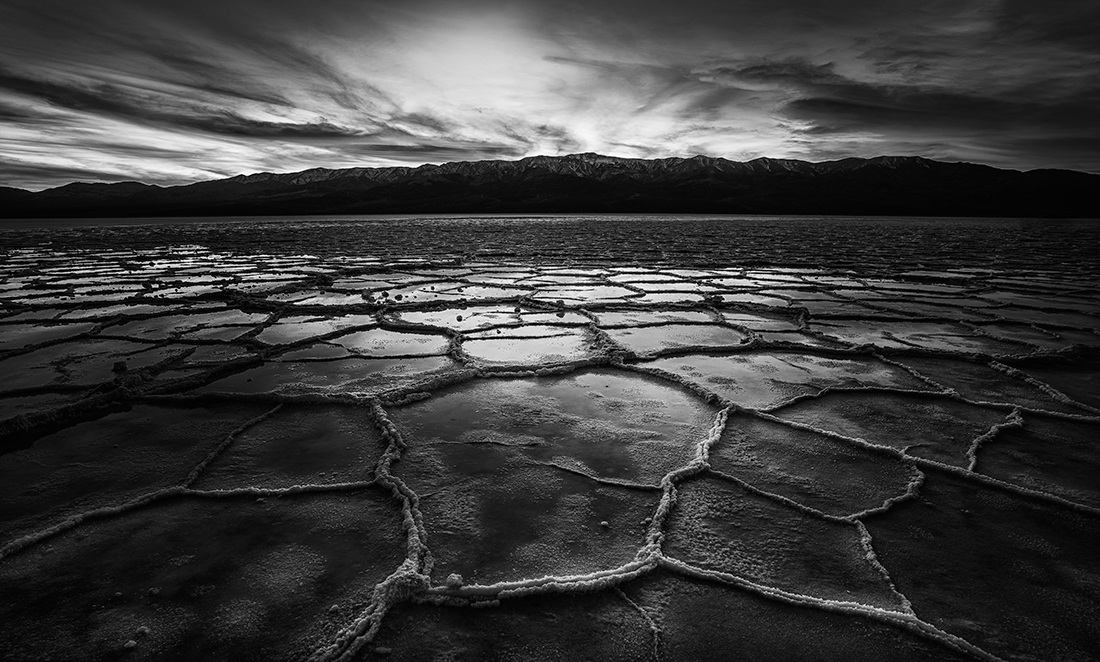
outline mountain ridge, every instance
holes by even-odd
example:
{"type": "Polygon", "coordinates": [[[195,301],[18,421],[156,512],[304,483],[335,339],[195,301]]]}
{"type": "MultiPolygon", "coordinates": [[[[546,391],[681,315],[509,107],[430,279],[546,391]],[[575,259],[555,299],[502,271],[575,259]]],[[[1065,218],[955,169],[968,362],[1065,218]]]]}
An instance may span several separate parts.
{"type": "Polygon", "coordinates": [[[1100,190],[1100,175],[1064,170],[1004,170],[985,165],[936,161],[922,157],[886,156],[818,162],[763,157],[743,162],[705,156],[646,159],[612,157],[589,152],[562,156],[533,156],[514,161],[486,160],[389,167],[315,168],[289,173],[262,172],[176,186],[157,186],[138,182],[94,183],[76,182],[37,192],[0,187],[0,218],[332,214],[469,213],[718,213],[984,216],[1100,217],[1100,205],[1094,192],[1100,190]]]}

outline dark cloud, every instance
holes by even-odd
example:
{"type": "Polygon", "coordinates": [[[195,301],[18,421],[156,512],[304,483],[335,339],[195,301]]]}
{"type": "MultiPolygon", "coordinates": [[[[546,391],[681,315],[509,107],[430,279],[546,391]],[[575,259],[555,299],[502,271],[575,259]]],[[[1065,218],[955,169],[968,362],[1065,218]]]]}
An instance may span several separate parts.
{"type": "Polygon", "coordinates": [[[1025,153],[1037,156],[1034,167],[1041,167],[1093,171],[1097,171],[1097,156],[1100,152],[1100,132],[1072,135],[1056,136],[1014,136],[1010,135],[993,137],[987,144],[989,150],[1010,158],[1016,154],[1025,153]],[[1056,159],[1042,158],[1046,155],[1056,155],[1056,159]]]}
{"type": "Polygon", "coordinates": [[[16,15],[31,18],[7,36],[11,48],[42,52],[45,45],[62,47],[46,59],[62,62],[86,55],[92,61],[76,66],[83,69],[89,64],[104,64],[114,69],[228,97],[280,105],[291,104],[287,90],[304,91],[326,97],[347,108],[371,107],[391,102],[382,91],[363,81],[354,81],[303,43],[303,28],[324,22],[339,25],[355,12],[341,13],[341,8],[354,7],[356,3],[251,2],[242,0],[173,2],[146,2],[138,0],[93,0],[76,4],[57,0],[15,1],[16,15]]]}
{"type": "Polygon", "coordinates": [[[703,73],[721,81],[729,82],[735,85],[747,83],[751,84],[764,83],[775,85],[793,85],[799,88],[829,86],[852,86],[853,82],[837,74],[832,63],[815,64],[803,59],[787,58],[780,60],[755,60],[736,66],[717,67],[703,73]]]}
{"type": "Polygon", "coordinates": [[[337,148],[340,152],[351,155],[387,158],[401,161],[432,162],[463,160],[473,160],[483,158],[498,158],[519,157],[524,154],[524,150],[513,145],[499,145],[471,143],[462,145],[425,143],[421,144],[358,143],[342,144],[337,148]]]}
{"type": "Polygon", "coordinates": [[[290,105],[289,99],[270,84],[253,76],[238,75],[222,63],[216,61],[200,49],[185,42],[177,41],[151,40],[144,36],[134,40],[135,50],[147,56],[165,68],[165,78],[172,83],[220,96],[282,106],[290,105]]]}
{"type": "Polygon", "coordinates": [[[90,88],[47,81],[17,74],[0,66],[0,91],[15,93],[43,101],[58,107],[77,110],[108,113],[118,115],[126,115],[134,113],[130,105],[122,101],[117,90],[110,85],[100,85],[90,88]]]}
{"type": "Polygon", "coordinates": [[[363,131],[336,125],[326,121],[304,122],[276,122],[246,118],[228,110],[209,111],[204,109],[171,109],[156,105],[156,100],[140,98],[117,86],[102,83],[87,87],[80,85],[34,79],[0,68],[0,91],[15,93],[46,102],[60,108],[101,114],[117,118],[171,127],[192,129],[215,134],[234,137],[315,139],[345,138],[362,135],[363,131]]]}
{"type": "Polygon", "coordinates": [[[685,114],[696,120],[714,120],[718,119],[740,104],[752,97],[755,93],[751,91],[726,87],[716,89],[708,89],[694,96],[685,106],[685,114]]]}
{"type": "Polygon", "coordinates": [[[1082,133],[1100,130],[1100,120],[1091,104],[1089,90],[1081,90],[1079,101],[1050,105],[1044,104],[1023,89],[983,95],[981,90],[962,92],[932,85],[864,82],[840,74],[833,63],[818,64],[798,59],[787,59],[778,61],[756,61],[737,66],[718,67],[702,73],[706,77],[731,86],[745,85],[784,90],[792,98],[781,106],[781,113],[788,118],[812,122],[813,126],[802,131],[813,136],[864,130],[883,131],[891,129],[921,130],[930,133],[946,131],[992,133],[1047,126],[1050,132],[1077,131],[1082,133]]]}
{"type": "Polygon", "coordinates": [[[922,77],[932,71],[937,64],[952,60],[954,56],[949,50],[913,45],[882,44],[868,49],[859,56],[871,65],[876,72],[896,75],[905,81],[922,77]]]}
{"type": "Polygon", "coordinates": [[[249,138],[273,138],[319,140],[352,138],[363,135],[363,131],[336,125],[326,121],[296,123],[263,121],[245,118],[228,111],[217,114],[186,117],[169,117],[167,121],[174,124],[220,135],[249,138]]]}
{"type": "Polygon", "coordinates": [[[445,133],[454,129],[455,125],[445,119],[421,112],[394,115],[391,119],[391,123],[396,124],[407,124],[421,127],[441,133],[445,133]]]}
{"type": "Polygon", "coordinates": [[[1071,133],[1094,135],[1100,131],[1100,121],[1092,108],[1070,106],[1051,108],[1015,101],[985,98],[932,91],[900,91],[888,89],[870,89],[848,97],[815,97],[795,100],[784,106],[784,113],[790,118],[812,121],[820,134],[862,130],[885,131],[896,129],[925,132],[929,134],[985,136],[1029,131],[1044,131],[1053,135],[1071,133]]]}
{"type": "Polygon", "coordinates": [[[13,124],[30,123],[39,123],[47,120],[43,114],[32,109],[21,105],[6,103],[0,100],[0,122],[13,124]]]}
{"type": "Polygon", "coordinates": [[[546,145],[548,152],[552,154],[563,154],[576,152],[582,149],[583,144],[580,139],[564,127],[547,124],[538,124],[533,126],[525,125],[507,128],[506,133],[518,143],[528,145],[546,145]]]}
{"type": "Polygon", "coordinates": [[[1020,45],[1036,42],[1093,53],[1100,53],[1100,36],[1097,31],[1100,26],[1100,4],[1093,2],[1083,2],[1075,0],[1049,0],[1039,3],[1023,0],[1004,0],[999,3],[995,17],[998,33],[1020,45]]]}
{"type": "Polygon", "coordinates": [[[42,164],[34,164],[5,161],[0,161],[0,176],[7,186],[37,190],[45,187],[38,183],[45,181],[63,183],[74,181],[91,182],[110,182],[131,181],[135,178],[128,173],[120,173],[91,168],[71,167],[42,164]]]}

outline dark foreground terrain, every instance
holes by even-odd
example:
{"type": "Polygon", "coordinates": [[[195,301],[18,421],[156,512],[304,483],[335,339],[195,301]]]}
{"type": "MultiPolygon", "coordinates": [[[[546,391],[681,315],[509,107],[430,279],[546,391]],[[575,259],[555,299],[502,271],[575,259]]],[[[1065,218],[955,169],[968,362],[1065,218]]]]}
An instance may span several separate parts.
{"type": "Polygon", "coordinates": [[[390,219],[25,228],[0,231],[0,409],[0,658],[7,660],[849,660],[1093,660],[1100,657],[1100,333],[1100,267],[1092,256],[1096,230],[1086,225],[821,219],[817,226],[772,219],[390,219]]]}

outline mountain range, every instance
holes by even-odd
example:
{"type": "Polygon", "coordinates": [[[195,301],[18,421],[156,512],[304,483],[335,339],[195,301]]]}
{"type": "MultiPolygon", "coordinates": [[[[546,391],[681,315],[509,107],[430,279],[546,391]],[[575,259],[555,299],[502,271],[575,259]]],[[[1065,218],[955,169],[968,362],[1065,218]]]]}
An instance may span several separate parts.
{"type": "Polygon", "coordinates": [[[562,156],[536,156],[513,161],[490,160],[405,167],[314,169],[285,174],[259,173],[185,185],[164,187],[139,183],[74,183],[37,192],[0,186],[0,218],[131,217],[263,215],[486,213],[675,213],[1053,217],[1100,217],[1100,175],[1064,170],[1005,170],[977,164],[940,162],[920,157],[851,158],[815,163],[797,160],[763,158],[742,162],[710,157],[633,159],[587,153],[562,156]]]}

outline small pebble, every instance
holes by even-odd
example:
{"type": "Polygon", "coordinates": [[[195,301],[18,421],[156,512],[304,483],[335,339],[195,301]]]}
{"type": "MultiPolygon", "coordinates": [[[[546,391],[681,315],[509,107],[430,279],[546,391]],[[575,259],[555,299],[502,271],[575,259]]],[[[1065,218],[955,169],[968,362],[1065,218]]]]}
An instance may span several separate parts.
{"type": "Polygon", "coordinates": [[[153,587],[148,590],[148,594],[152,596],[155,596],[160,594],[161,590],[157,587],[153,587]]]}
{"type": "Polygon", "coordinates": [[[261,504],[266,503],[265,498],[261,497],[260,497],[256,499],[256,503],[261,504]]]}
{"type": "Polygon", "coordinates": [[[142,637],[148,636],[152,631],[146,626],[140,626],[136,632],[137,636],[142,637]]]}
{"type": "Polygon", "coordinates": [[[334,604],[330,606],[329,610],[328,610],[330,614],[335,614],[340,612],[340,608],[339,605],[334,604]]]}
{"type": "Polygon", "coordinates": [[[458,588],[463,586],[464,582],[463,578],[460,574],[452,573],[446,579],[446,586],[450,588],[458,588]]]}
{"type": "Polygon", "coordinates": [[[392,649],[385,647],[378,647],[374,649],[375,653],[379,655],[389,655],[392,653],[392,649]]]}
{"type": "Polygon", "coordinates": [[[125,650],[126,649],[132,649],[136,647],[138,643],[134,640],[128,640],[124,645],[125,650]]]}
{"type": "Polygon", "coordinates": [[[606,529],[610,527],[610,526],[609,522],[605,520],[600,522],[599,526],[606,529]]]}

